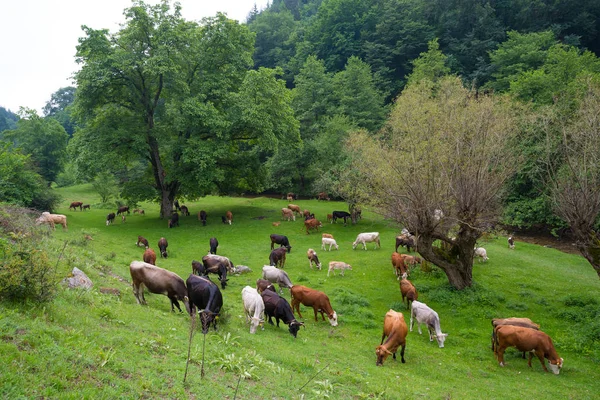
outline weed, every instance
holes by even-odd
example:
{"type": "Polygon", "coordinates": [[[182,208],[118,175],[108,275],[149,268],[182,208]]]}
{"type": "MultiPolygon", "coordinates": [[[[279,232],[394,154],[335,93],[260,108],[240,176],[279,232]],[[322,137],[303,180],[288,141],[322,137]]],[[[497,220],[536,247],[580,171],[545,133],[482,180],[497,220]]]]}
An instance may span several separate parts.
{"type": "Polygon", "coordinates": [[[315,399],[326,399],[331,398],[334,393],[335,388],[340,385],[336,383],[332,383],[327,379],[321,381],[315,381],[316,388],[311,389],[315,399]]]}

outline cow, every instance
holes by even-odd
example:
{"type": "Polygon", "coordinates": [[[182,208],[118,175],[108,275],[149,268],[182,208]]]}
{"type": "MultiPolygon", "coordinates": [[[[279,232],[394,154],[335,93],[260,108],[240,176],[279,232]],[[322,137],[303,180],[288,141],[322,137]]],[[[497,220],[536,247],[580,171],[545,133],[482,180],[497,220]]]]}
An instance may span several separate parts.
{"type": "Polygon", "coordinates": [[[272,222],[272,224],[275,228],[276,227],[280,226],[281,222],[277,221],[276,222],[272,222]]]}
{"type": "Polygon", "coordinates": [[[170,299],[172,312],[175,305],[181,313],[182,312],[178,301],[183,301],[187,311],[190,312],[190,307],[187,290],[184,281],[175,273],[155,266],[141,261],[134,261],[130,263],[130,272],[132,280],[133,292],[138,304],[147,304],[144,297],[143,288],[145,285],[149,292],[157,294],[164,294],[170,299]]]}
{"type": "Polygon", "coordinates": [[[332,234],[326,233],[322,233],[322,238],[327,238],[334,239],[334,236],[332,234]]]}
{"type": "Polygon", "coordinates": [[[289,202],[290,201],[297,199],[297,195],[295,193],[289,192],[288,194],[287,192],[286,198],[289,202]]]}
{"type": "Polygon", "coordinates": [[[190,303],[190,316],[194,316],[197,306],[201,322],[203,334],[207,334],[212,322],[215,332],[217,329],[217,322],[220,311],[223,305],[223,298],[218,286],[209,279],[191,274],[186,281],[186,285],[190,303]]]}
{"type": "Polygon", "coordinates": [[[486,252],[485,248],[481,247],[476,247],[474,250],[474,256],[480,258],[479,261],[481,262],[485,262],[489,259],[486,252]]]}
{"type": "Polygon", "coordinates": [[[406,346],[406,340],[408,329],[402,313],[390,309],[386,314],[384,320],[384,325],[382,337],[380,345],[376,347],[376,366],[382,366],[387,357],[391,354],[393,355],[393,359],[396,360],[396,354],[397,350],[401,345],[401,359],[402,363],[405,363],[404,355],[406,346]],[[388,339],[384,342],[385,337],[388,339]]]}
{"type": "Polygon", "coordinates": [[[121,215],[122,223],[125,223],[126,219],[126,215],[124,213],[121,215]]]}
{"type": "Polygon", "coordinates": [[[231,211],[227,211],[226,214],[226,220],[229,225],[233,224],[232,223],[233,218],[232,213],[231,211]]]}
{"type": "Polygon", "coordinates": [[[233,269],[233,263],[229,259],[225,257],[208,254],[202,258],[202,262],[204,267],[204,274],[213,273],[217,274],[221,283],[222,289],[226,288],[228,279],[227,278],[227,271],[233,269]]]}
{"type": "Polygon", "coordinates": [[[405,276],[405,274],[408,275],[408,270],[406,265],[404,262],[404,257],[400,254],[396,252],[394,252],[391,257],[392,267],[393,265],[395,275],[396,275],[398,280],[399,280],[401,276],[405,276]]]}
{"type": "Polygon", "coordinates": [[[82,206],[82,210],[87,210],[85,209],[91,210],[90,206],[89,204],[85,204],[82,206]]]}
{"type": "Polygon", "coordinates": [[[283,293],[283,288],[291,288],[293,285],[288,275],[285,271],[279,269],[273,266],[269,266],[265,265],[262,270],[263,271],[262,276],[263,279],[269,281],[269,282],[278,284],[280,288],[280,293],[283,293]]]}
{"type": "Polygon", "coordinates": [[[410,330],[412,333],[414,320],[416,319],[419,334],[422,334],[421,329],[421,324],[426,324],[432,342],[435,338],[438,343],[439,348],[444,348],[444,342],[448,334],[442,333],[438,314],[424,303],[415,300],[412,302],[410,324],[410,330]]]}
{"type": "Polygon", "coordinates": [[[203,226],[206,226],[207,219],[207,215],[206,211],[202,210],[198,213],[198,220],[201,221],[203,226]]]}
{"type": "Polygon", "coordinates": [[[509,249],[513,249],[515,248],[514,239],[512,235],[510,236],[509,236],[507,240],[509,249]]]}
{"type": "MultiPolygon", "coordinates": [[[[494,318],[491,322],[493,327],[492,336],[492,351],[495,351],[495,327],[502,325],[509,325],[525,327],[533,329],[538,330],[540,329],[540,325],[532,321],[531,319],[527,318],[509,317],[511,318],[494,318]]],[[[522,353],[522,358],[525,359],[525,352],[522,353]]]]}
{"type": "Polygon", "coordinates": [[[337,219],[342,219],[344,220],[344,224],[345,226],[347,222],[347,218],[351,218],[351,214],[347,212],[343,211],[333,211],[332,214],[332,223],[337,223],[337,219]]]}
{"type": "Polygon", "coordinates": [[[306,233],[309,234],[309,230],[313,229],[318,231],[321,226],[322,228],[322,226],[321,222],[316,219],[309,219],[311,220],[304,221],[304,224],[306,229],[306,233]]]}
{"type": "Polygon", "coordinates": [[[133,212],[133,214],[136,214],[145,215],[145,211],[142,209],[134,209],[133,212]]]}
{"type": "Polygon", "coordinates": [[[314,213],[311,214],[309,210],[305,209],[304,211],[303,209],[302,215],[306,221],[307,218],[308,219],[314,218],[314,213]]]}
{"type": "Polygon", "coordinates": [[[142,236],[138,236],[138,239],[136,245],[137,246],[143,245],[146,249],[149,248],[149,244],[147,239],[142,236]]]}
{"type": "Polygon", "coordinates": [[[325,322],[324,313],[328,314],[328,319],[332,327],[338,326],[337,313],[332,308],[328,297],[325,293],[300,285],[294,285],[290,290],[292,302],[291,301],[292,311],[296,310],[299,317],[302,318],[299,307],[300,303],[308,307],[313,307],[315,319],[315,321],[318,321],[317,313],[320,312],[323,320],[325,322]]]}
{"type": "MultiPolygon", "coordinates": [[[[78,207],[82,212],[83,204],[82,202],[72,202],[69,207],[69,210],[73,209],[75,212],[78,207]]],[[[89,206],[88,207],[89,209],[89,206]]]]}
{"type": "Polygon", "coordinates": [[[549,367],[554,374],[559,374],[560,370],[563,366],[563,358],[559,357],[550,337],[544,332],[525,327],[506,325],[500,325],[495,328],[495,354],[499,362],[500,366],[504,366],[504,353],[507,347],[515,347],[520,351],[524,352],[529,351],[529,357],[528,364],[531,368],[531,363],[534,353],[539,359],[545,372],[549,372],[545,364],[544,358],[549,359],[549,367]]]}
{"type": "Polygon", "coordinates": [[[409,234],[410,233],[406,233],[396,237],[395,251],[398,252],[398,247],[402,246],[406,247],[408,253],[412,252],[411,251],[411,247],[416,249],[416,241],[414,236],[409,234]]]}
{"type": "Polygon", "coordinates": [[[168,222],[168,228],[172,228],[176,226],[179,227],[179,214],[175,212],[174,212],[168,222]]]}
{"type": "Polygon", "coordinates": [[[408,311],[410,309],[410,305],[413,301],[418,300],[418,293],[416,289],[412,283],[404,277],[400,281],[400,289],[402,297],[402,302],[406,301],[406,307],[408,311]]]}
{"type": "Polygon", "coordinates": [[[309,266],[312,270],[312,264],[315,263],[315,267],[321,270],[321,264],[318,258],[317,254],[313,249],[309,248],[307,252],[307,256],[309,261],[309,266]]]}
{"type": "Polygon", "coordinates": [[[330,199],[327,194],[326,192],[320,192],[318,195],[317,200],[330,200],[330,199]]]}
{"type": "Polygon", "coordinates": [[[295,214],[296,212],[299,216],[303,214],[302,213],[300,207],[300,206],[292,204],[288,204],[287,208],[294,212],[295,214]]]}
{"type": "Polygon", "coordinates": [[[158,242],[158,247],[160,251],[161,257],[162,258],[167,258],[168,254],[167,253],[168,242],[167,241],[164,237],[161,237],[158,242]]]}
{"type": "Polygon", "coordinates": [[[336,241],[332,238],[328,238],[324,237],[322,239],[322,249],[325,250],[326,250],[326,245],[329,245],[329,247],[328,251],[332,251],[331,250],[332,245],[336,250],[339,250],[339,246],[338,246],[336,241]]]}
{"type": "Polygon", "coordinates": [[[115,213],[109,213],[107,216],[106,220],[106,224],[107,226],[113,223],[116,216],[115,213]]]}
{"type": "Polygon", "coordinates": [[[123,213],[127,212],[128,216],[130,214],[129,207],[130,206],[123,206],[119,207],[116,214],[117,216],[123,213]]]}
{"type": "Polygon", "coordinates": [[[275,249],[270,253],[269,258],[269,262],[271,266],[279,266],[280,268],[284,268],[286,259],[286,252],[287,252],[286,248],[282,247],[275,249]]]}
{"type": "Polygon", "coordinates": [[[180,211],[181,209],[180,205],[177,199],[176,201],[175,199],[174,203],[175,211],[180,211]]]}
{"type": "Polygon", "coordinates": [[[213,237],[212,236],[209,240],[210,249],[209,252],[211,254],[217,254],[217,249],[219,244],[217,238],[213,237]]]}
{"type": "Polygon", "coordinates": [[[256,284],[256,288],[259,293],[261,293],[265,290],[270,290],[274,292],[276,291],[276,290],[271,282],[267,280],[263,279],[257,279],[256,284]]]}
{"type": "Polygon", "coordinates": [[[289,332],[296,338],[300,326],[304,326],[304,323],[300,323],[295,319],[290,305],[285,298],[279,296],[276,292],[269,290],[264,290],[261,294],[265,307],[265,313],[268,317],[269,324],[273,325],[272,317],[275,317],[278,328],[280,320],[289,326],[289,332]]]}
{"type": "Polygon", "coordinates": [[[183,216],[188,216],[190,215],[188,207],[184,205],[183,204],[180,208],[180,210],[183,216]]]}
{"type": "Polygon", "coordinates": [[[238,265],[234,267],[232,273],[238,275],[252,272],[252,271],[248,266],[242,265],[238,265]]]}
{"type": "Polygon", "coordinates": [[[367,233],[359,233],[356,239],[353,243],[353,249],[355,249],[359,243],[362,243],[363,245],[364,250],[367,250],[366,242],[374,242],[375,244],[375,248],[379,247],[380,249],[380,243],[379,232],[369,232],[367,233]]]}
{"type": "Polygon", "coordinates": [[[295,216],[293,212],[293,211],[288,208],[283,208],[281,209],[282,215],[282,219],[285,220],[289,221],[291,220],[295,221],[295,216]]]}
{"type": "Polygon", "coordinates": [[[337,269],[341,270],[341,276],[344,276],[344,271],[347,269],[352,270],[352,266],[348,264],[343,262],[335,261],[330,261],[327,276],[329,277],[331,271],[333,271],[335,277],[335,270],[337,269]]]}
{"type": "Polygon", "coordinates": [[[271,243],[271,250],[273,250],[275,244],[279,244],[281,247],[285,247],[286,248],[288,253],[292,252],[291,251],[292,246],[290,244],[288,238],[284,235],[272,234],[270,235],[271,243]]]}
{"type": "Polygon", "coordinates": [[[327,214],[327,222],[328,222],[332,223],[333,215],[331,214],[327,214]]]}
{"type": "Polygon", "coordinates": [[[40,225],[40,224],[44,223],[50,226],[55,231],[55,224],[59,224],[63,226],[63,230],[68,230],[67,223],[67,216],[60,214],[52,214],[48,212],[43,212],[36,220],[36,225],[40,225]]]}
{"type": "Polygon", "coordinates": [[[241,291],[244,309],[246,317],[246,323],[250,322],[250,333],[254,335],[259,324],[264,331],[264,312],[265,306],[262,297],[255,288],[246,285],[241,291]]]}
{"type": "Polygon", "coordinates": [[[202,275],[207,276],[207,273],[202,263],[196,260],[193,260],[191,264],[192,264],[192,274],[198,275],[202,275]]]}
{"type": "Polygon", "coordinates": [[[156,265],[156,254],[153,249],[147,248],[143,254],[143,260],[144,262],[149,264],[156,265]]]}

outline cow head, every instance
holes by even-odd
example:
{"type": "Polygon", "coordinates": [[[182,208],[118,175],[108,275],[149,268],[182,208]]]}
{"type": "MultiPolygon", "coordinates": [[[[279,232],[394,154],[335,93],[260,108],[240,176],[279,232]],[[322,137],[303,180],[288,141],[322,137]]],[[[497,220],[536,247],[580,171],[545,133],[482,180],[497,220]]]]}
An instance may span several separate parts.
{"type": "Polygon", "coordinates": [[[263,331],[264,329],[264,319],[256,317],[251,317],[250,329],[250,333],[253,334],[255,333],[258,327],[259,325],[263,331]]]}
{"type": "Polygon", "coordinates": [[[337,313],[334,311],[331,317],[328,316],[329,321],[332,326],[334,327],[338,325],[338,322],[337,313]]]}
{"type": "Polygon", "coordinates": [[[439,348],[443,348],[444,346],[444,342],[448,334],[446,334],[442,333],[437,335],[434,333],[430,333],[430,340],[436,339],[435,340],[438,342],[439,348]]]}
{"type": "Polygon", "coordinates": [[[392,354],[389,350],[382,345],[376,347],[376,354],[377,358],[376,362],[376,366],[383,366],[383,363],[387,357],[391,354],[392,354]]]}
{"type": "Polygon", "coordinates": [[[216,318],[218,317],[218,313],[215,313],[211,311],[205,309],[199,311],[202,328],[202,332],[203,334],[207,334],[210,327],[210,324],[213,323],[216,331],[216,318]]]}
{"type": "Polygon", "coordinates": [[[288,246],[290,245],[284,247],[288,248],[287,249],[287,253],[290,253],[291,251],[292,246],[288,246]]]}
{"type": "Polygon", "coordinates": [[[303,327],[304,325],[304,323],[299,322],[295,320],[292,320],[289,325],[289,331],[295,338],[297,337],[297,333],[302,325],[303,327]]]}
{"type": "Polygon", "coordinates": [[[552,373],[557,375],[559,374],[561,369],[562,369],[563,363],[563,358],[559,358],[558,360],[549,360],[549,367],[552,372],[552,373]]]}

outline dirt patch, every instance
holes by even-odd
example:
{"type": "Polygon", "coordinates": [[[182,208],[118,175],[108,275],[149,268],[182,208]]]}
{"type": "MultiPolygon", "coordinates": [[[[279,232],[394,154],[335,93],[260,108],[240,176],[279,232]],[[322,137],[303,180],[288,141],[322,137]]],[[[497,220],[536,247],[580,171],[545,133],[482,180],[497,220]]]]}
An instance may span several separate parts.
{"type": "Polygon", "coordinates": [[[514,235],[515,240],[517,247],[519,241],[538,245],[550,248],[554,248],[563,252],[571,254],[580,254],[573,240],[569,238],[557,238],[551,235],[541,234],[534,234],[529,232],[527,233],[518,233],[514,235]]]}
{"type": "Polygon", "coordinates": [[[264,216],[256,216],[258,217],[254,217],[251,219],[256,220],[262,220],[268,217],[264,216]]]}

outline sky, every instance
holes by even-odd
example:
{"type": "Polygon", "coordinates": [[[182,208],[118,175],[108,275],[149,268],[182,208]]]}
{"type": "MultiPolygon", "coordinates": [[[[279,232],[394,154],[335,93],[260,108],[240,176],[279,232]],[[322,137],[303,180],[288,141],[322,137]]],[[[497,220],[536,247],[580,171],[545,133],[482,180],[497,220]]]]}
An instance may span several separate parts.
{"type": "MultiPolygon", "coordinates": [[[[111,32],[116,32],[124,21],[123,10],[131,6],[131,0],[13,0],[2,2],[0,9],[0,36],[1,40],[0,71],[0,106],[17,113],[20,107],[35,109],[42,116],[42,109],[53,93],[62,87],[73,86],[72,77],[77,68],[75,61],[75,55],[78,38],[85,36],[80,26],[85,25],[95,29],[107,29],[111,32]]],[[[217,12],[224,12],[231,18],[243,22],[256,3],[258,10],[264,9],[268,0],[180,0],[183,19],[197,21],[205,17],[215,16],[217,12]]],[[[160,0],[146,0],[145,4],[158,4],[160,0]]]]}

